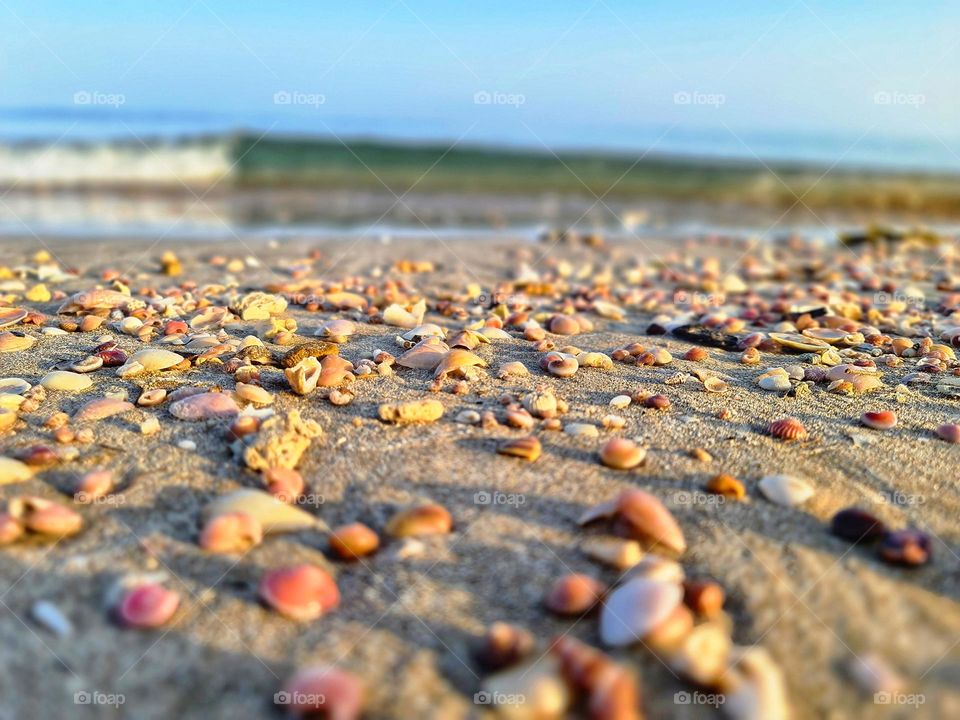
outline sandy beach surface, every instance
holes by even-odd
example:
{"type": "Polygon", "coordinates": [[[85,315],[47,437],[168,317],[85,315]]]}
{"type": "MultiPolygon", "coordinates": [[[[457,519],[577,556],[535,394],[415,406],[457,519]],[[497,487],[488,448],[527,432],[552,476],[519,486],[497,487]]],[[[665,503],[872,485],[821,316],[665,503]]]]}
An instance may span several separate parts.
{"type": "MultiPolygon", "coordinates": [[[[758,246],[745,240],[647,241],[594,247],[578,242],[532,243],[509,237],[483,242],[428,237],[394,242],[293,239],[276,246],[260,240],[162,243],[24,238],[3,240],[0,264],[14,270],[0,293],[13,306],[39,311],[54,328],[62,299],[23,300],[37,282],[38,250],[77,275],[45,283],[49,291],[68,295],[123,279],[135,298],[145,289],[215,282],[244,293],[311,278],[333,281],[359,276],[376,288],[389,278],[411,298],[427,298],[426,320],[454,331],[490,316],[489,294],[518,292],[516,277],[535,277],[555,291],[532,299],[543,312],[556,313],[576,297],[594,327],[571,337],[548,335],[557,345],[609,354],[631,343],[668,350],[675,359],[663,366],[614,362],[611,369],[581,367],[572,378],[555,377],[537,366],[542,353],[517,330],[473,350],[487,363],[461,393],[431,392],[432,372],[405,368],[353,381],[354,402],[334,407],[323,389],[302,397],[292,393],[280,367],[262,367],[260,380],[281,416],[294,408],[324,429],[298,464],[314,502],[303,506],[332,527],[359,521],[382,534],[381,550],[357,563],[336,559],[319,530],[272,536],[243,554],[212,554],[197,547],[203,509],[213,498],[263,481],[232,454],[224,420],[188,422],[172,417],[166,404],[143,407],[93,423],[94,442],[58,444],[44,422],[106,393],[125,392],[132,403],[144,388],[236,387],[221,362],[121,379],[108,367],[90,374],[93,386],[80,392],[48,391],[43,402],[0,436],[0,455],[13,457],[34,445],[76,449],[76,456],[40,469],[26,482],[0,486],[1,496],[36,495],[75,508],[83,518],[83,531],[55,542],[29,536],[0,549],[0,717],[281,718],[273,697],[297,668],[334,664],[363,680],[368,718],[494,718],[492,707],[473,702],[488,673],[475,659],[476,646],[489,624],[502,620],[528,629],[544,653],[551,639],[566,634],[600,648],[597,614],[562,618],[543,609],[544,593],[566,572],[587,573],[612,587],[621,573],[586,556],[580,545],[605,527],[580,528],[576,520],[586,509],[631,488],[645,489],[664,502],[681,527],[688,547],[679,560],[688,578],[716,580],[726,592],[725,617],[736,645],[763,647],[783,674],[792,718],[960,717],[959,447],[936,436],[937,426],[960,421],[960,399],[939,388],[938,377],[954,376],[955,359],[937,374],[917,373],[917,356],[879,369],[883,387],[861,395],[830,392],[825,381],[804,386],[808,392],[768,392],[755,383],[764,369],[810,364],[810,355],[762,352],[759,365],[742,364],[740,350],[713,349],[701,363],[682,359],[692,344],[670,334],[647,334],[657,315],[707,314],[731,271],[747,286],[766,302],[782,296],[797,307],[851,303],[847,291],[870,297],[924,292],[927,307],[936,309],[952,292],[935,277],[948,269],[939,248],[875,251],[868,247],[758,246]],[[297,624],[262,605],[256,590],[265,570],[295,563],[316,563],[336,577],[341,606],[317,620],[297,624]],[[832,515],[852,505],[871,511],[892,529],[919,528],[931,538],[932,558],[917,568],[881,562],[874,545],[856,545],[829,532],[832,515]],[[456,422],[464,409],[503,416],[502,393],[521,396],[543,384],[569,405],[560,422],[595,424],[596,438],[536,426],[531,431],[456,422]],[[152,630],[124,629],[112,618],[107,597],[119,579],[154,574],[182,597],[171,622],[152,630]],[[440,503],[453,517],[453,532],[412,541],[389,540],[382,532],[394,512],[420,502],[440,503]],[[377,419],[381,402],[438,399],[446,410],[437,422],[394,427],[377,419]],[[886,704],[852,679],[849,667],[860,658],[878,658],[902,679],[886,704]],[[803,478],[815,489],[811,498],[795,508],[772,503],[757,490],[760,478],[783,472],[803,478]],[[96,468],[112,469],[120,487],[101,502],[81,506],[70,497],[77,477],[96,468]],[[648,451],[643,464],[626,472],[598,462],[599,449],[615,435],[633,439],[648,451]],[[538,436],[544,452],[534,463],[496,453],[499,442],[531,434],[538,436]],[[740,503],[707,493],[703,485],[720,472],[740,478],[748,493],[740,503]],[[641,390],[667,395],[671,408],[610,407],[611,398],[641,390]],[[61,636],[32,617],[36,602],[53,602],[74,628],[61,636]],[[771,420],[796,417],[809,433],[801,442],[783,442],[766,432],[771,420]],[[894,409],[897,427],[880,431],[861,425],[861,412],[894,409]],[[606,295],[625,315],[611,319],[590,311],[590,299],[606,295]],[[727,381],[729,390],[711,394],[691,373],[699,368],[727,381]],[[77,704],[75,693],[123,695],[118,706],[77,704]],[[163,251],[177,254],[183,274],[161,275],[163,251]],[[875,275],[892,283],[866,293],[851,278],[875,275]],[[530,375],[498,379],[501,365],[522,362],[530,375]],[[432,262],[426,272],[398,272],[396,262],[432,262]],[[463,317],[436,312],[442,300],[467,309],[463,317]],[[602,427],[609,413],[626,419],[619,431],[602,427]],[[160,431],[144,436],[139,424],[158,417],[160,431]],[[210,262],[213,257],[243,261],[234,269],[210,262]],[[690,455],[698,447],[710,454],[707,462],[690,455]]],[[[646,718],[721,718],[725,708],[701,703],[693,685],[654,652],[639,645],[606,650],[611,658],[637,675],[646,718]]],[[[127,354],[158,345],[111,329],[109,321],[93,333],[44,334],[33,324],[9,327],[39,339],[30,350],[0,354],[0,376],[36,384],[57,362],[87,357],[109,332],[127,354]]],[[[355,364],[380,348],[398,356],[398,327],[360,321],[339,353],[355,364]]],[[[291,305],[283,313],[307,339],[326,319],[356,315],[291,305]]],[[[263,336],[265,321],[239,321],[223,327],[230,337],[263,336]]]]}

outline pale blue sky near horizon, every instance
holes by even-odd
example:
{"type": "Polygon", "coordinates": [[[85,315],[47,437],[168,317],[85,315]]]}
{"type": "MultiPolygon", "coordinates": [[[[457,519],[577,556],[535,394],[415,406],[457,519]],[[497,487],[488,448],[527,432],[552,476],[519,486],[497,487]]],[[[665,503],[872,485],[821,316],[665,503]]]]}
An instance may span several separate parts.
{"type": "Polygon", "coordinates": [[[171,0],[163,3],[0,0],[0,26],[6,28],[0,54],[0,110],[33,110],[92,118],[174,118],[189,128],[191,117],[219,118],[222,124],[338,133],[499,142],[531,146],[676,146],[685,142],[718,142],[749,156],[770,136],[781,145],[831,139],[827,158],[862,138],[863,146],[882,155],[884,138],[920,143],[960,159],[960,84],[954,70],[960,63],[960,3],[839,0],[633,2],[612,0],[457,3],[428,0],[245,3],[220,0],[171,0]],[[76,92],[123,96],[121,106],[76,105],[76,92]],[[277,92],[294,93],[289,104],[274,102],[277,92]],[[476,104],[477,92],[493,93],[491,103],[476,104]]]}

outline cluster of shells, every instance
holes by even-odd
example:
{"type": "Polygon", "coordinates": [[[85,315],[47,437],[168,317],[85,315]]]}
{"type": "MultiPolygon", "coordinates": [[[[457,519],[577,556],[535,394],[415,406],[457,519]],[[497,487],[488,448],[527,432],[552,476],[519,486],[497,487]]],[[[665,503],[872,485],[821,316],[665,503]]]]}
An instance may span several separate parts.
{"type": "MultiPolygon", "coordinates": [[[[361,560],[390,540],[412,552],[409,540],[452,533],[455,521],[448,509],[430,502],[398,511],[380,531],[355,521],[333,529],[299,503],[309,484],[297,468],[323,430],[306,412],[318,396],[335,409],[384,392],[364,389],[399,374],[424,390],[420,399],[376,402],[368,414],[386,426],[441,422],[454,399],[495,378],[505,384],[535,376],[527,391],[502,391],[493,403],[458,410],[455,423],[519,433],[490,447],[508,462],[536,462],[550,450],[544,434],[557,430],[592,443],[596,465],[628,474],[649,460],[645,444],[621,435],[628,409],[669,413],[680,389],[727,394],[735,384],[712,363],[721,356],[755,368],[758,389],[808,400],[818,391],[850,396],[882,391],[888,376],[898,376],[897,392],[910,393],[910,385],[953,398],[960,396],[960,292],[951,284],[936,304],[873,303],[840,282],[782,284],[773,300],[749,292],[745,281],[790,277],[787,269],[748,263],[742,280],[709,263],[630,267],[590,274],[559,264],[537,272],[525,267],[485,296],[505,300],[477,304],[478,287],[426,297],[405,276],[433,269],[411,262],[387,279],[349,277],[336,281],[314,279],[309,258],[287,268],[290,280],[242,290],[236,282],[135,289],[120,274],[104,273],[96,287],[69,294],[56,286],[76,286],[81,279],[41,257],[0,287],[0,353],[37,353],[54,336],[75,335],[76,356],[55,361],[35,385],[20,378],[0,378],[0,433],[14,433],[40,419],[52,442],[22,447],[0,460],[0,484],[24,483],[51,466],[69,467],[96,438],[98,421],[115,416],[134,418],[144,436],[159,433],[166,421],[220,425],[238,463],[256,475],[260,488],[243,488],[215,498],[204,511],[196,542],[205,552],[240,554],[282,532],[311,531],[326,535],[331,554],[345,562],[361,560]],[[582,374],[611,372],[619,365],[636,378],[660,372],[667,392],[625,388],[609,400],[609,411],[599,423],[563,421],[571,409],[563,389],[582,374]],[[43,414],[49,395],[94,393],[72,413],[43,414]],[[634,335],[642,318],[644,335],[620,347],[607,347],[597,325],[634,335]],[[356,335],[377,335],[381,346],[371,352],[352,350],[356,335]],[[223,382],[192,385],[191,372],[200,367],[217,373],[223,382]],[[676,292],[695,290],[713,298],[704,304],[676,302],[676,292]],[[495,361],[500,348],[521,345],[525,360],[495,361]],[[20,305],[56,303],[54,317],[20,305]],[[676,358],[665,341],[694,344],[676,358]],[[42,275],[45,281],[28,288],[21,278],[42,275]],[[279,392],[289,410],[277,412],[279,392]],[[294,309],[313,322],[291,318],[294,309]]],[[[612,588],[591,576],[570,574],[546,591],[545,606],[555,614],[580,617],[595,611],[601,642],[611,649],[640,643],[690,683],[725,696],[724,711],[735,719],[784,717],[787,705],[782,673],[765,651],[733,644],[721,586],[710,580],[689,580],[676,558],[686,551],[685,535],[667,508],[651,494],[633,489],[586,513],[582,523],[607,522],[616,536],[589,536],[582,547],[589,557],[624,574],[612,588]]],[[[512,717],[560,718],[580,701],[598,718],[640,718],[639,689],[631,671],[600,650],[563,636],[539,651],[536,638],[508,623],[491,626],[479,655],[492,672],[483,685],[493,698],[514,698],[499,708],[512,717]]],[[[265,571],[258,590],[265,607],[294,622],[311,622],[337,609],[342,597],[332,572],[314,565],[294,565],[265,571]]],[[[931,558],[929,538],[914,528],[889,530],[859,508],[839,510],[830,528],[835,535],[858,543],[876,540],[881,560],[906,565],[926,564],[931,558]]],[[[13,543],[28,535],[67,538],[83,530],[83,514],[66,503],[33,496],[16,496],[0,516],[0,545],[13,543]]],[[[135,578],[119,583],[112,612],[123,627],[148,628],[168,624],[178,611],[180,595],[161,578],[135,578]]],[[[364,695],[361,680],[338,668],[307,668],[287,685],[305,696],[326,697],[329,705],[290,708],[304,714],[320,710],[345,720],[361,713],[364,695]]],[[[758,494],[789,509],[806,503],[816,488],[803,478],[774,474],[757,480],[758,494]]],[[[770,415],[755,428],[768,442],[813,443],[817,437],[799,418],[770,415]]],[[[80,475],[70,493],[79,506],[125,488],[106,466],[80,475]]],[[[705,490],[741,502],[749,496],[744,482],[722,473],[708,483],[705,490]]],[[[897,428],[896,412],[879,408],[860,415],[862,425],[882,433],[897,428]]],[[[960,425],[948,418],[927,433],[949,443],[960,443],[960,425]]],[[[171,277],[184,271],[177,257],[163,257],[161,271],[171,277]]],[[[849,268],[848,277],[868,289],[874,279],[861,268],[849,268]]],[[[246,267],[226,260],[211,263],[237,273],[246,267]]],[[[704,463],[712,457],[698,447],[691,454],[704,463]]]]}

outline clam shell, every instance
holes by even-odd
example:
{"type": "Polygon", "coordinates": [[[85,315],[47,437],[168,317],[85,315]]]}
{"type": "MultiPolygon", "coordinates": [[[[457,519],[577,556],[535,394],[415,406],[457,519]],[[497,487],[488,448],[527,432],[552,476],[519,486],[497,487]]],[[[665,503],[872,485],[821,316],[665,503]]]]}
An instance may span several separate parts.
{"type": "Polygon", "coordinates": [[[78,422],[99,420],[134,409],[134,405],[126,401],[113,398],[101,398],[90,401],[82,406],[74,415],[73,419],[78,422]]]}
{"type": "Polygon", "coordinates": [[[765,497],[773,503],[785,506],[793,506],[800,505],[814,495],[814,488],[804,480],[790,475],[782,474],[764,476],[760,481],[758,486],[765,497]]]}
{"type": "Polygon", "coordinates": [[[441,362],[451,349],[436,337],[426,337],[397,359],[397,364],[403,367],[414,369],[434,370],[441,362]]]}
{"type": "Polygon", "coordinates": [[[32,347],[37,342],[34,337],[27,335],[22,335],[11,332],[0,333],[0,353],[14,352],[26,350],[32,347]]]}
{"type": "Polygon", "coordinates": [[[206,513],[209,519],[223,515],[234,513],[243,513],[255,519],[262,528],[263,535],[313,529],[325,529],[325,524],[318,518],[300,508],[286,503],[265,492],[252,489],[240,489],[219,497],[206,507],[206,513]]]}
{"type": "Polygon", "coordinates": [[[71,313],[80,310],[111,309],[119,308],[131,302],[132,298],[128,295],[118,291],[102,289],[96,289],[80,292],[70,297],[58,308],[58,313],[71,313]]]}
{"type": "Polygon", "coordinates": [[[654,496],[642,490],[634,489],[625,491],[618,499],[616,514],[619,529],[621,533],[633,538],[661,545],[681,555],[687,548],[682,530],[669,510],[654,496]]]}
{"type": "Polygon", "coordinates": [[[27,317],[29,311],[19,308],[14,308],[4,307],[0,309],[0,328],[9,327],[19,323],[27,317]]]}
{"type": "Polygon", "coordinates": [[[599,631],[602,642],[608,646],[617,647],[629,645],[641,640],[669,617],[682,601],[683,593],[681,586],[675,583],[664,582],[638,577],[613,590],[607,597],[601,610],[599,631]]]}
{"type": "Polygon", "coordinates": [[[55,390],[73,392],[78,392],[90,388],[93,384],[91,379],[87,375],[66,371],[52,371],[44,376],[40,381],[40,385],[49,390],[55,390]]]}
{"type": "Polygon", "coordinates": [[[16,459],[0,456],[0,485],[3,485],[22,482],[30,479],[33,475],[33,470],[27,465],[16,459]]]}
{"type": "Polygon", "coordinates": [[[794,333],[770,333],[769,337],[778,345],[783,348],[798,352],[813,352],[815,353],[824,352],[831,347],[829,343],[819,339],[794,333]]]}
{"type": "Polygon", "coordinates": [[[465,367],[470,367],[475,366],[486,367],[486,362],[481,358],[468,350],[458,349],[452,349],[444,355],[440,363],[436,368],[434,374],[435,378],[441,378],[449,373],[465,367]]]}
{"type": "Polygon", "coordinates": [[[282,615],[297,621],[308,621],[316,619],[339,605],[340,593],[335,581],[325,570],[314,565],[304,564],[296,566],[282,567],[268,571],[263,577],[259,587],[259,595],[264,602],[282,615]]]}
{"type": "Polygon", "coordinates": [[[181,420],[190,421],[196,421],[212,419],[231,419],[240,413],[239,408],[231,396],[225,393],[205,392],[178,400],[170,404],[169,409],[170,413],[181,420]]]}
{"type": "Polygon", "coordinates": [[[10,394],[21,395],[31,389],[31,384],[20,378],[4,378],[0,380],[0,394],[10,394]]]}
{"type": "MultiPolygon", "coordinates": [[[[159,349],[149,349],[136,352],[128,358],[127,364],[138,363],[143,368],[138,372],[156,372],[164,370],[179,364],[184,361],[184,357],[171,351],[159,349]]],[[[118,375],[123,375],[121,367],[118,371],[118,375]]]]}

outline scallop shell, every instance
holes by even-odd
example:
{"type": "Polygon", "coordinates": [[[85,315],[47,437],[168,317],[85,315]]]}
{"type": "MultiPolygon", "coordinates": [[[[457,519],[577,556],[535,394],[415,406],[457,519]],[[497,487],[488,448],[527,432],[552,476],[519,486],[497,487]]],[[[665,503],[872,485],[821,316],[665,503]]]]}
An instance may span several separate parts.
{"type": "Polygon", "coordinates": [[[791,441],[804,439],[808,437],[808,433],[806,429],[800,421],[793,417],[788,417],[771,422],[768,427],[768,433],[772,436],[784,440],[791,441]]]}
{"type": "Polygon", "coordinates": [[[44,376],[40,381],[40,385],[49,390],[55,390],[73,392],[77,392],[85,390],[92,386],[92,381],[87,375],[83,374],[66,371],[52,371],[44,376]]]}
{"type": "Polygon", "coordinates": [[[814,495],[814,489],[810,484],[799,478],[784,474],[764,476],[757,485],[765,497],[773,503],[785,506],[795,506],[801,504],[814,495]]]}
{"type": "Polygon", "coordinates": [[[669,617],[682,601],[683,593],[680,584],[658,581],[639,577],[631,580],[612,591],[607,597],[601,610],[599,631],[602,642],[608,646],[617,647],[629,645],[640,641],[669,617]]]}
{"type": "Polygon", "coordinates": [[[309,529],[327,529],[323,521],[300,508],[286,503],[265,492],[253,489],[240,489],[217,498],[205,509],[208,519],[232,513],[243,513],[255,519],[261,526],[263,535],[298,531],[309,529]]]}

